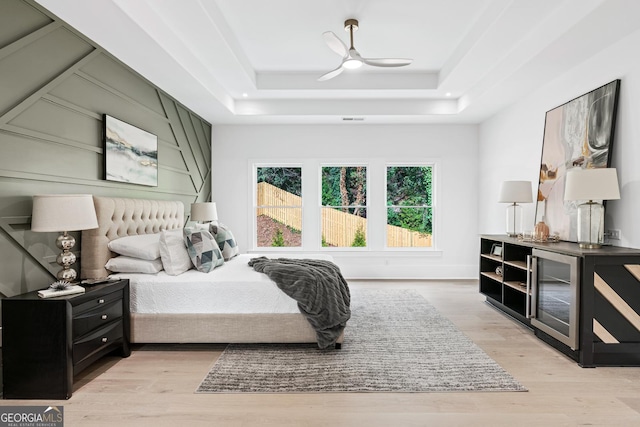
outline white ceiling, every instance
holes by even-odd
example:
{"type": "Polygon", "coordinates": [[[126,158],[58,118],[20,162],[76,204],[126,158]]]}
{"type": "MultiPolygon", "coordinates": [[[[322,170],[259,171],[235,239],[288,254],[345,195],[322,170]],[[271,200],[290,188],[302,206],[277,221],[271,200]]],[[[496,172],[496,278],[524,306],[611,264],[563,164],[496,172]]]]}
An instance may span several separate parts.
{"type": "Polygon", "coordinates": [[[212,124],[236,123],[343,123],[343,117],[365,118],[363,123],[478,123],[622,38],[640,28],[640,0],[213,0],[36,0],[212,124]],[[364,57],[414,58],[410,66],[386,69],[366,66],[346,71],[330,81],[318,82],[317,77],[339,66],[341,59],[323,42],[322,33],[331,30],[348,45],[348,34],[344,30],[345,19],[357,18],[361,26],[354,36],[354,45],[364,57]]]}

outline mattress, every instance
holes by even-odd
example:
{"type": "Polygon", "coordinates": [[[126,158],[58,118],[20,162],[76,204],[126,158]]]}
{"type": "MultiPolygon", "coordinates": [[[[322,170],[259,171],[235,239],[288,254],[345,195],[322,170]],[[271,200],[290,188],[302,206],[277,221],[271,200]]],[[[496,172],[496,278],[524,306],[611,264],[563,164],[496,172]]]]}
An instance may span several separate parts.
{"type": "MultiPolygon", "coordinates": [[[[299,313],[297,302],[280,290],[275,283],[264,274],[256,272],[247,263],[252,258],[265,255],[255,254],[240,254],[209,273],[203,273],[196,270],[190,270],[178,276],[171,276],[162,271],[156,274],[115,274],[111,277],[125,278],[130,280],[130,308],[132,313],[156,314],[213,313],[229,314],[234,313],[250,313],[254,314],[269,313],[299,313]]],[[[299,256],[277,254],[268,257],[305,258],[321,259],[332,261],[332,257],[324,254],[299,256]]]]}

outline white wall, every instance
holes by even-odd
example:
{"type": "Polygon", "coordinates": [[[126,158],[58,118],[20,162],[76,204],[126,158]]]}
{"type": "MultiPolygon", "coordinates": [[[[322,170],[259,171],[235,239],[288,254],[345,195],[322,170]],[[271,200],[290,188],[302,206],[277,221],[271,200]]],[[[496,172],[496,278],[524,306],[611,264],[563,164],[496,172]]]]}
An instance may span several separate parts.
{"type": "MultiPolygon", "coordinates": [[[[612,148],[612,167],[617,168],[621,189],[621,200],[607,202],[605,229],[621,229],[621,241],[612,241],[616,246],[640,247],[640,227],[638,223],[640,208],[640,169],[637,165],[640,158],[640,58],[637,54],[637,48],[640,44],[640,30],[603,51],[594,54],[592,58],[574,69],[539,88],[533,94],[481,124],[479,132],[480,153],[479,229],[481,233],[504,233],[504,205],[496,204],[500,181],[515,179],[531,180],[537,186],[542,144],[545,112],[574,98],[616,79],[621,79],[620,95],[614,141],[612,148]]],[[[535,204],[525,205],[525,219],[532,229],[534,220],[535,204]]]]}
{"type": "MultiPolygon", "coordinates": [[[[331,126],[319,125],[214,126],[212,132],[213,159],[212,176],[212,198],[217,204],[220,220],[232,229],[243,253],[251,248],[251,227],[253,216],[250,194],[252,190],[250,169],[253,161],[300,162],[304,164],[303,190],[306,200],[319,200],[319,165],[328,161],[362,162],[368,163],[370,188],[373,184],[384,192],[384,162],[425,161],[437,160],[439,166],[436,193],[438,209],[435,227],[437,233],[436,252],[403,251],[383,252],[384,241],[370,233],[366,252],[341,251],[329,250],[346,277],[387,278],[391,277],[422,278],[477,278],[478,230],[476,208],[478,204],[477,191],[478,165],[477,126],[469,125],[452,126],[438,125],[391,126],[356,124],[331,126]]],[[[304,214],[305,223],[303,237],[306,249],[310,251],[322,250],[317,243],[320,239],[307,238],[320,232],[305,225],[313,222],[317,210],[312,206],[304,214]]],[[[377,203],[384,207],[384,193],[368,194],[370,205],[377,203]]],[[[370,220],[384,225],[385,218],[373,216],[370,220]]]]}

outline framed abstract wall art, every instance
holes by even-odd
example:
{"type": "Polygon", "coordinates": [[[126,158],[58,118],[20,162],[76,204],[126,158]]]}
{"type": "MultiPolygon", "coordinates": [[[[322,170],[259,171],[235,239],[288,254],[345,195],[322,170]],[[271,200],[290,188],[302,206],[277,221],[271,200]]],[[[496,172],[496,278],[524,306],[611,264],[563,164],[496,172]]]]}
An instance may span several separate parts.
{"type": "Polygon", "coordinates": [[[612,141],[613,143],[620,80],[615,80],[609,83],[555,108],[546,113],[537,198],[535,223],[544,220],[552,233],[557,233],[562,241],[577,241],[576,221],[578,201],[564,201],[564,184],[567,171],[572,168],[605,168],[610,166],[612,141]]]}
{"type": "Polygon", "coordinates": [[[152,186],[158,186],[158,140],[157,136],[111,116],[104,114],[103,119],[104,161],[105,180],[152,186]]]}

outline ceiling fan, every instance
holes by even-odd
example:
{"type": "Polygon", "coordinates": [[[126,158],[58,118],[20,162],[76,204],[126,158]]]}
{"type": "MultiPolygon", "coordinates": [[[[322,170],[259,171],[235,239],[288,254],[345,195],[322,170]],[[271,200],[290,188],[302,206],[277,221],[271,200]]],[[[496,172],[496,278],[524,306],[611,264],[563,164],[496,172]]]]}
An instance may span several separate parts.
{"type": "Polygon", "coordinates": [[[341,73],[345,69],[353,69],[358,68],[364,64],[381,67],[398,67],[408,65],[412,63],[412,59],[390,58],[363,58],[354,47],[353,38],[353,33],[358,30],[359,26],[358,20],[354,19],[347,19],[344,24],[345,31],[350,32],[350,49],[332,32],[328,31],[323,33],[324,40],[331,49],[342,57],[342,62],[339,67],[320,76],[317,81],[325,81],[335,77],[341,73]]]}

